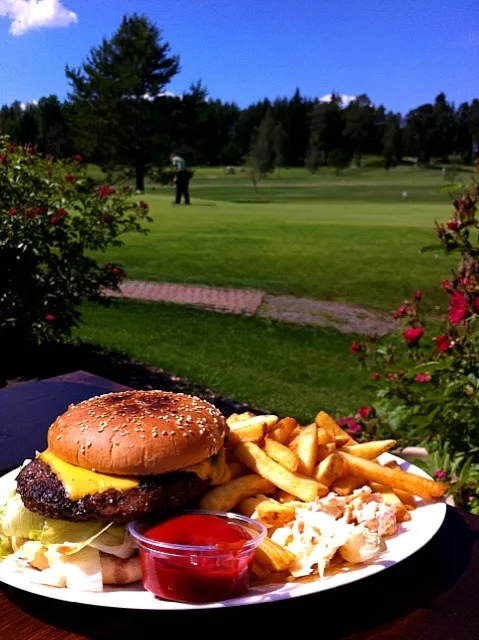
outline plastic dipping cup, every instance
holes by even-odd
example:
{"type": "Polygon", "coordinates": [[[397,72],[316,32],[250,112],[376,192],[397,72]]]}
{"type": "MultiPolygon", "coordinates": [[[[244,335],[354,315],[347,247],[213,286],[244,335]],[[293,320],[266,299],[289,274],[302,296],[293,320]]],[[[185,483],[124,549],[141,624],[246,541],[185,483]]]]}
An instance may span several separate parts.
{"type": "MultiPolygon", "coordinates": [[[[139,547],[143,586],[157,597],[173,601],[198,604],[223,600],[238,597],[246,592],[250,583],[250,569],[255,550],[266,536],[266,528],[259,522],[246,517],[232,513],[205,511],[189,511],[180,513],[166,522],[170,524],[184,515],[215,517],[239,528],[244,539],[238,544],[224,543],[204,545],[178,544],[170,542],[160,542],[148,536],[148,532],[163,522],[137,521],[129,524],[129,531],[139,547]]],[[[206,522],[203,517],[202,524],[206,522]]]]}

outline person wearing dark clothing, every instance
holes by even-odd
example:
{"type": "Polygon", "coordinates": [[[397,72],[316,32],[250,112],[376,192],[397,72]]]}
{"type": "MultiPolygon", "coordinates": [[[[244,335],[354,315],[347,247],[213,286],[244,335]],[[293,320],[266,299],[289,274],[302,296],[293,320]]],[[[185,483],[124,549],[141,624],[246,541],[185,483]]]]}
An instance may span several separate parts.
{"type": "Polygon", "coordinates": [[[172,153],[170,158],[175,171],[176,196],[174,204],[180,204],[183,196],[185,205],[190,205],[189,188],[189,183],[191,176],[191,174],[186,165],[185,160],[176,154],[172,153]]]}

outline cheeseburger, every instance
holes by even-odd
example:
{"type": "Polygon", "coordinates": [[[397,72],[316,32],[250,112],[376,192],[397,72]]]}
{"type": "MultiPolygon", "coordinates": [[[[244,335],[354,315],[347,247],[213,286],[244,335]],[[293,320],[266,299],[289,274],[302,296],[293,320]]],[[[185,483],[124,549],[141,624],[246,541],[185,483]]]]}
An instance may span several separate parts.
{"type": "Polygon", "coordinates": [[[124,584],[137,581],[141,577],[137,551],[124,524],[148,516],[163,518],[179,510],[194,505],[210,486],[224,483],[230,478],[223,448],[227,434],[227,424],[219,410],[204,400],[183,394],[159,391],[128,391],[98,396],[69,407],[49,428],[46,449],[24,464],[16,478],[15,486],[0,509],[0,553],[34,582],[90,590],[101,590],[104,584],[124,584]]]}

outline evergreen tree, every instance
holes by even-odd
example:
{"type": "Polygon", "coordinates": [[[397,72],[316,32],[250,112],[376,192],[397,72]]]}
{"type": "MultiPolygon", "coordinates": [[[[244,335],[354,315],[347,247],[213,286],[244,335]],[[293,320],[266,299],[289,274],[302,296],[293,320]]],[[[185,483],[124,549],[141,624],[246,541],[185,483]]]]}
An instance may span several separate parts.
{"type": "Polygon", "coordinates": [[[170,123],[157,121],[153,104],[169,82],[179,70],[179,58],[170,54],[170,45],[163,41],[159,30],[147,17],[134,14],[124,17],[118,30],[110,40],[104,39],[100,45],[92,48],[88,57],[79,69],[66,68],[66,74],[71,86],[72,120],[78,143],[87,155],[96,157],[103,166],[119,165],[130,167],[135,173],[137,190],[143,190],[145,173],[152,157],[152,139],[161,128],[167,129],[170,123]]]}

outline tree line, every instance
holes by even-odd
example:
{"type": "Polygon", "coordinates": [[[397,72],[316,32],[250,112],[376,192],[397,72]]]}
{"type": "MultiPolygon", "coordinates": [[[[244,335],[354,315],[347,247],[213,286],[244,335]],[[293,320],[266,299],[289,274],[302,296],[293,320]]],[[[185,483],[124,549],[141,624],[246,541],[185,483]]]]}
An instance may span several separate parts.
{"type": "Polygon", "coordinates": [[[165,91],[170,81],[180,70],[180,58],[172,53],[160,30],[146,16],[134,15],[125,16],[113,37],[92,48],[79,69],[65,68],[71,91],[63,102],[53,95],[24,106],[17,102],[0,108],[0,130],[9,135],[14,143],[33,146],[43,153],[59,157],[80,153],[89,161],[111,171],[120,167],[134,176],[138,190],[143,190],[145,177],[151,169],[163,167],[171,150],[182,154],[190,165],[236,165],[248,162],[261,175],[281,166],[306,166],[312,173],[327,165],[340,169],[354,162],[360,165],[363,154],[381,155],[387,170],[410,156],[426,166],[432,159],[447,162],[452,155],[469,164],[479,149],[479,98],[456,106],[441,92],[433,102],[421,105],[404,115],[373,104],[367,95],[361,95],[346,105],[334,93],[329,101],[303,96],[299,89],[290,97],[262,100],[242,109],[236,104],[211,98],[200,80],[178,97],[165,91]]]}

